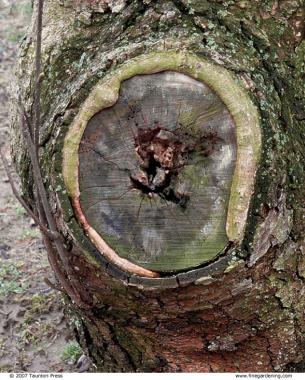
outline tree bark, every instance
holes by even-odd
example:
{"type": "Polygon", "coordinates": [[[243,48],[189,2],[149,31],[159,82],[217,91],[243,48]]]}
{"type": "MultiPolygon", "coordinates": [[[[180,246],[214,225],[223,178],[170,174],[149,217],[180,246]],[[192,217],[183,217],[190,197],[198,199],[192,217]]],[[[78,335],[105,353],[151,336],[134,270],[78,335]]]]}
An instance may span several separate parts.
{"type": "MultiPolygon", "coordinates": [[[[304,170],[305,93],[304,82],[305,42],[305,0],[257,1],[182,0],[160,1],[141,0],[117,1],[66,1],[48,0],[45,5],[42,46],[42,103],[39,158],[53,213],[70,255],[70,264],[86,294],[86,308],[79,307],[65,294],[66,310],[80,343],[100,371],[213,372],[281,371],[301,368],[305,358],[305,321],[304,170]],[[227,113],[232,116],[237,133],[237,164],[242,172],[229,178],[226,186],[221,244],[215,240],[207,254],[196,256],[196,261],[184,261],[172,266],[168,258],[157,262],[146,258],[144,263],[115,240],[102,240],[111,225],[99,219],[102,208],[95,214],[83,213],[84,202],[94,202],[94,195],[81,191],[80,199],[74,193],[76,177],[80,174],[80,188],[85,189],[94,179],[84,176],[91,170],[106,177],[110,170],[105,163],[99,171],[98,162],[86,155],[86,142],[94,143],[93,117],[84,122],[84,114],[97,115],[101,109],[100,124],[107,105],[98,89],[108,96],[105,83],[119,83],[118,89],[138,74],[145,73],[148,78],[165,70],[186,75],[203,84],[221,99],[227,113]],[[76,144],[73,139],[86,123],[77,167],[71,160],[76,144]],[[150,66],[152,54],[158,57],[158,66],[150,66]],[[124,68],[132,69],[137,64],[137,69],[124,77],[124,68]]],[[[148,144],[142,142],[148,136],[136,129],[138,155],[128,161],[138,168],[130,177],[137,191],[170,201],[173,209],[188,206],[175,182],[170,192],[164,192],[166,178],[172,167],[158,156],[173,140],[180,153],[173,153],[177,160],[187,139],[166,130],[165,136],[148,125],[148,130],[153,132],[148,144]],[[151,166],[143,164],[148,153],[153,156],[158,169],[151,180],[151,166]],[[152,185],[159,181],[160,196],[152,185]],[[140,168],[144,177],[138,178],[140,168]]],[[[18,64],[16,89],[29,113],[33,105],[35,77],[33,67],[34,61],[35,27],[34,17],[27,38],[23,41],[18,64]]],[[[34,209],[32,171],[26,147],[21,136],[18,112],[14,110],[12,124],[12,152],[22,183],[23,194],[34,209]]],[[[178,250],[190,238],[178,224],[178,250]]],[[[122,219],[126,246],[131,227],[122,219]]],[[[118,207],[127,212],[131,198],[124,203],[120,202],[118,207]]],[[[132,150],[133,135],[129,134],[126,150],[132,150]]],[[[121,194],[117,180],[113,188],[117,198],[121,194]]],[[[205,218],[199,203],[190,203],[205,218]]],[[[172,236],[161,248],[174,245],[172,236]]],[[[215,156],[205,145],[208,159],[215,156]]],[[[195,158],[202,153],[202,148],[190,155],[195,158]]],[[[119,220],[118,213],[113,213],[111,221],[119,220]]],[[[206,190],[198,185],[198,195],[206,190]]],[[[142,244],[136,235],[136,248],[142,244]]],[[[213,213],[207,213],[207,218],[215,218],[213,213]]],[[[203,174],[196,169],[195,178],[203,174]]],[[[179,171],[170,178],[182,176],[179,171]]],[[[139,219],[144,227],[149,222],[139,219]]],[[[151,229],[158,223],[154,218],[151,229]]],[[[203,199],[210,205],[208,195],[203,199]]],[[[233,136],[229,144],[235,145],[233,136]]],[[[172,217],[179,221],[179,214],[172,217]]],[[[193,223],[197,231],[201,228],[193,223]]]]}

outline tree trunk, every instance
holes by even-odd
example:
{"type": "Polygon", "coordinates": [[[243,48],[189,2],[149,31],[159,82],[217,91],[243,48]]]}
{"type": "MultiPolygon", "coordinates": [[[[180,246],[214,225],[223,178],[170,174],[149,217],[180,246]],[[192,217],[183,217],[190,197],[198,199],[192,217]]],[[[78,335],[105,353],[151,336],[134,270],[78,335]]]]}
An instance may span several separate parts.
{"type": "MultiPolygon", "coordinates": [[[[75,303],[69,294],[65,294],[66,310],[81,344],[100,371],[200,371],[205,372],[242,371],[281,371],[300,367],[305,358],[305,309],[304,182],[305,95],[304,82],[305,42],[305,0],[256,1],[184,0],[159,1],[141,0],[67,1],[48,0],[45,5],[43,41],[42,123],[40,133],[40,163],[57,225],[64,238],[72,270],[66,278],[70,281],[72,271],[79,280],[83,303],[75,303]]],[[[35,21],[23,43],[17,69],[18,91],[29,114],[33,104],[35,21]]],[[[23,194],[35,210],[32,172],[26,148],[20,133],[20,119],[15,111],[13,119],[13,156],[22,181],[23,194]]]]}

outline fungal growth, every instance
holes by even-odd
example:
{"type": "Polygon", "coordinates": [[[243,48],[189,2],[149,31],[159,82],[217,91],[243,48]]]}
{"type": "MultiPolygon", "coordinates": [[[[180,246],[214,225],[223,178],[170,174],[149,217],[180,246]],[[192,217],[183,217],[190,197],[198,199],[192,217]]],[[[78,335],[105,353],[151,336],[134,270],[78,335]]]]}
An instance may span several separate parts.
{"type": "Polygon", "coordinates": [[[149,270],[161,272],[170,272],[193,268],[216,257],[227,246],[226,222],[232,182],[235,167],[237,151],[236,128],[228,109],[214,91],[202,82],[184,74],[168,70],[159,73],[132,76],[121,83],[118,99],[113,105],[96,113],[88,122],[81,139],[78,152],[80,203],[83,214],[90,225],[120,257],[149,270]]]}

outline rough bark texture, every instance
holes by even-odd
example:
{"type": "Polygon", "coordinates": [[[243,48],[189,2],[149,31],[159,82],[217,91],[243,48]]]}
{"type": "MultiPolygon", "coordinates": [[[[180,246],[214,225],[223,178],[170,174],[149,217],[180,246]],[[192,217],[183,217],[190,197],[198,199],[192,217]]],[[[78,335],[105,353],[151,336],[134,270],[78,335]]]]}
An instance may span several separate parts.
{"type": "MultiPolygon", "coordinates": [[[[42,127],[40,133],[40,155],[45,181],[56,218],[71,254],[71,261],[92,300],[90,311],[79,310],[66,296],[66,310],[75,326],[78,338],[101,371],[281,371],[305,360],[305,249],[303,240],[304,228],[304,167],[305,91],[304,87],[305,31],[305,4],[303,0],[262,1],[181,0],[163,1],[133,0],[127,1],[81,2],[48,0],[43,35],[43,50],[42,127]],[[126,274],[106,262],[91,244],[76,221],[62,181],[61,168],[61,149],[66,130],[95,83],[108,72],[127,60],[153,50],[185,50],[218,64],[231,71],[245,88],[260,112],[263,141],[263,149],[245,235],[241,246],[231,246],[215,262],[193,271],[159,279],[146,279],[126,274]]],[[[30,29],[27,39],[23,43],[17,72],[19,91],[29,111],[33,102],[33,33],[30,29]]],[[[22,181],[24,194],[32,200],[32,176],[26,151],[18,130],[18,117],[13,117],[13,152],[22,181]]]]}

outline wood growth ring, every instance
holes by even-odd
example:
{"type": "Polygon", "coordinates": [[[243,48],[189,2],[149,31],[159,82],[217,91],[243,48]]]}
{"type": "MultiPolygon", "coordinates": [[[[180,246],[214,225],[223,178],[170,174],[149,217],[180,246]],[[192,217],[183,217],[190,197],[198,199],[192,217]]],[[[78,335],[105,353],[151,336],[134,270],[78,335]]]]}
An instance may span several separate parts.
{"type": "Polygon", "coordinates": [[[158,277],[159,273],[189,270],[213,259],[225,249],[229,241],[240,242],[243,236],[260,153],[261,141],[259,118],[256,110],[244,90],[225,69],[188,54],[168,52],[150,54],[131,60],[108,75],[94,88],[70,127],[65,138],[63,153],[63,176],[76,216],[89,237],[103,255],[111,262],[127,272],[146,277],[158,277]]]}

